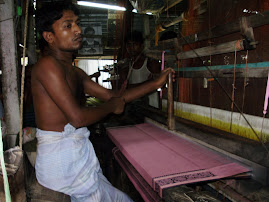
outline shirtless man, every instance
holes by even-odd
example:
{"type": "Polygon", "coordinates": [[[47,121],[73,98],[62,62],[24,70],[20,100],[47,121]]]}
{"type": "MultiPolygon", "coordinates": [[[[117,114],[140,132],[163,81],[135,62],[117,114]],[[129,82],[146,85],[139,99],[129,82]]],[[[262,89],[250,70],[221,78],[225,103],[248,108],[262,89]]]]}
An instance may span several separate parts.
{"type": "Polygon", "coordinates": [[[99,163],[89,138],[89,132],[86,126],[88,126],[100,120],[107,115],[111,113],[119,114],[123,112],[125,103],[129,102],[148,93],[162,86],[166,81],[168,74],[173,71],[170,69],[165,70],[159,78],[144,85],[126,91],[119,97],[113,92],[100,86],[94,82],[80,69],[72,66],[72,57],[73,53],[81,48],[82,44],[82,38],[79,18],[77,9],[73,4],[52,3],[42,8],[37,14],[36,25],[37,29],[42,37],[43,51],[42,56],[32,70],[32,88],[33,98],[36,116],[38,145],[37,150],[37,157],[35,166],[37,179],[40,184],[50,189],[70,195],[72,201],[103,201],[107,202],[111,201],[131,201],[131,199],[125,194],[113,187],[102,174],[99,163]],[[80,105],[80,99],[82,92],[106,101],[102,106],[91,108],[80,105]]]}

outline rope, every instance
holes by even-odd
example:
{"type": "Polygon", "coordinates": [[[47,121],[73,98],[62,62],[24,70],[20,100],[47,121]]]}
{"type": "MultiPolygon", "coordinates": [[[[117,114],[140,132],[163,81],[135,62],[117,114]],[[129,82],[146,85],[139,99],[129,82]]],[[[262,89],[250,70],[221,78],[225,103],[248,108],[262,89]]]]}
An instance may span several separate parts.
{"type": "MultiPolygon", "coordinates": [[[[209,94],[210,114],[210,125],[212,128],[212,82],[210,82],[209,85],[209,90],[210,96],[209,94]]],[[[211,39],[212,35],[212,33],[210,29],[208,36],[209,34],[209,39],[208,41],[210,45],[210,68],[212,65],[212,51],[211,46],[212,48],[212,43],[210,39],[211,39]]],[[[208,18],[209,23],[209,27],[211,27],[211,5],[210,7],[211,3],[210,0],[208,0],[208,4],[209,10],[208,8],[209,12],[208,10],[209,14],[209,20],[208,18]]]]}
{"type": "Polygon", "coordinates": [[[24,39],[23,56],[23,66],[22,71],[21,84],[21,88],[20,105],[20,126],[19,143],[20,149],[22,149],[22,141],[23,123],[23,101],[24,89],[25,71],[25,64],[26,46],[27,31],[28,25],[28,14],[29,0],[27,0],[26,5],[25,23],[24,30],[24,39]]]}
{"type": "MultiPolygon", "coordinates": [[[[245,96],[246,85],[247,87],[248,83],[246,82],[247,78],[247,71],[248,57],[248,51],[247,49],[246,60],[246,65],[245,69],[244,82],[243,92],[242,105],[242,113],[244,110],[245,96]]],[[[240,113],[239,120],[241,120],[241,115],[240,113]]],[[[238,130],[239,132],[239,127],[238,130]]]]}
{"type": "Polygon", "coordinates": [[[234,105],[235,93],[235,88],[236,90],[235,85],[235,81],[236,65],[236,59],[237,55],[236,46],[238,45],[235,45],[235,54],[234,65],[233,80],[232,89],[233,87],[232,92],[232,98],[231,102],[232,100],[231,107],[231,115],[230,130],[231,133],[232,129],[232,122],[233,118],[232,120],[233,114],[234,105]]]}
{"type": "Polygon", "coordinates": [[[1,118],[0,121],[0,140],[1,138],[0,145],[0,159],[2,171],[4,182],[4,186],[6,202],[11,202],[11,198],[10,194],[9,185],[6,169],[4,160],[3,149],[2,135],[1,124],[1,118]]]}

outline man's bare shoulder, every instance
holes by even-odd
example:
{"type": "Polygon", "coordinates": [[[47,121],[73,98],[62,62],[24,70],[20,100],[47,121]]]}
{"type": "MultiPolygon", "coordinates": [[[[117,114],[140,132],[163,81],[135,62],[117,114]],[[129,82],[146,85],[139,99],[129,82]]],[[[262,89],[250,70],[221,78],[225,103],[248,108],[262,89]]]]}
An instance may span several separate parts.
{"type": "Polygon", "coordinates": [[[39,76],[43,77],[52,72],[58,71],[62,71],[63,69],[62,65],[54,58],[51,56],[45,56],[41,58],[40,58],[36,64],[34,66],[32,75],[39,76]]]}

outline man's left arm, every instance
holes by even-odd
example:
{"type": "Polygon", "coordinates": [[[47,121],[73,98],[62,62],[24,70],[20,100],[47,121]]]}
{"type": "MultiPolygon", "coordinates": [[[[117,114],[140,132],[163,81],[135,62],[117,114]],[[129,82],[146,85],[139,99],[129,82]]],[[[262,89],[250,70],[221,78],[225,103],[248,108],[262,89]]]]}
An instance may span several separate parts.
{"type": "Polygon", "coordinates": [[[104,101],[108,101],[109,100],[113,97],[123,97],[124,101],[127,103],[139,98],[163,86],[166,82],[169,74],[172,73],[174,78],[175,71],[173,69],[169,68],[163,70],[157,79],[154,79],[144,83],[143,84],[136,87],[125,90],[123,94],[119,94],[119,92],[110,90],[103,87],[91,80],[89,76],[82,70],[78,68],[77,67],[78,74],[79,72],[80,79],[82,79],[84,87],[84,91],[85,93],[98,98],[104,101]]]}

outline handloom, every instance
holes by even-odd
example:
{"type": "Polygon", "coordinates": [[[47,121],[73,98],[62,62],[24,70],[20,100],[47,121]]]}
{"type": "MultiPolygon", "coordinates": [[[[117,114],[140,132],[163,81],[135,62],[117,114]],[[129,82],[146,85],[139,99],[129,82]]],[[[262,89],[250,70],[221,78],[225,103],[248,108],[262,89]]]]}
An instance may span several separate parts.
{"type": "MultiPolygon", "coordinates": [[[[162,198],[164,189],[180,185],[229,177],[249,172],[249,169],[235,162],[233,162],[222,156],[199,145],[176,136],[173,134],[165,130],[148,123],[138,124],[138,125],[106,129],[110,138],[135,169],[144,179],[158,195],[162,198]]],[[[148,201],[145,196],[145,189],[138,190],[145,201],[148,201]]],[[[119,160],[119,155],[114,151],[117,160],[119,160]]]]}

